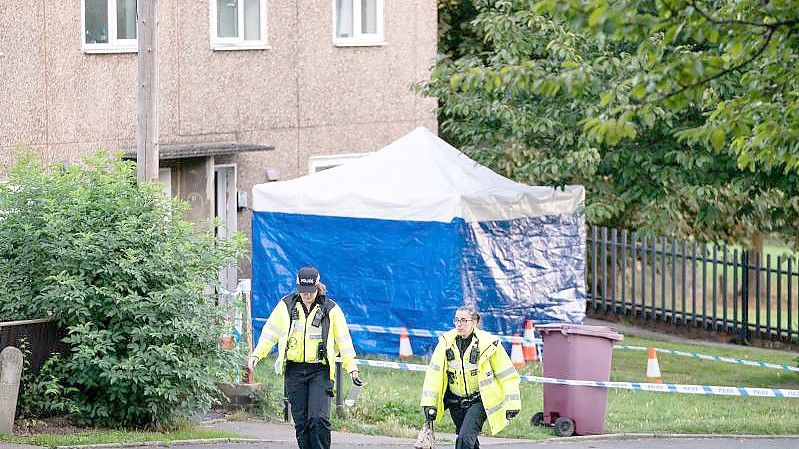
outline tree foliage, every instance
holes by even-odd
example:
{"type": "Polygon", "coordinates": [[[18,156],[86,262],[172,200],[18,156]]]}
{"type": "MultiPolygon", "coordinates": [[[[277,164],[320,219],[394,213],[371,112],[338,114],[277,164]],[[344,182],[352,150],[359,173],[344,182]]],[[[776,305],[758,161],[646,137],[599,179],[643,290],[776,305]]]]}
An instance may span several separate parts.
{"type": "Polygon", "coordinates": [[[578,127],[582,109],[589,106],[598,93],[594,87],[602,84],[586,81],[611,76],[621,60],[603,52],[601,46],[530,10],[511,6],[492,7],[486,2],[475,2],[475,16],[465,33],[470,36],[479,36],[482,41],[478,47],[473,39],[449,40],[472,43],[443,53],[447,56],[435,67],[431,81],[422,92],[440,99],[441,133],[479,161],[519,180],[531,182],[562,184],[566,181],[577,182],[593,175],[599,162],[598,148],[585,139],[578,127]],[[587,55],[605,54],[609,58],[605,67],[599,67],[595,73],[571,73],[571,79],[563,79],[573,90],[567,94],[560,84],[553,82],[552,78],[561,76],[574,59],[587,55]]]}
{"type": "MultiPolygon", "coordinates": [[[[504,0],[461,0],[473,6],[467,25],[460,25],[466,38],[441,40],[441,57],[423,93],[439,98],[440,133],[477,160],[518,181],[533,184],[583,183],[588,190],[586,213],[591,223],[638,229],[646,233],[655,233],[713,241],[747,241],[754,232],[778,230],[794,235],[799,219],[795,197],[799,184],[795,175],[784,176],[780,170],[764,169],[755,172],[739,169],[737,155],[703,144],[702,139],[685,139],[688,132],[704,127],[708,117],[699,104],[676,108],[665,102],[643,103],[633,117],[608,114],[622,105],[632,108],[634,97],[625,83],[651,61],[648,53],[639,51],[634,36],[621,40],[563,19],[569,14],[576,18],[577,10],[563,9],[553,3],[551,10],[533,2],[504,0]],[[447,47],[457,41],[458,48],[447,47]]],[[[450,0],[445,7],[462,13],[470,10],[450,0]]],[[[454,15],[441,14],[442,21],[454,15]]]]}
{"type": "Polygon", "coordinates": [[[547,11],[566,21],[571,29],[578,29],[597,39],[608,39],[620,45],[628,45],[638,57],[638,64],[631,65],[616,83],[606,86],[604,94],[608,100],[601,111],[591,113],[585,125],[589,135],[606,142],[600,127],[616,120],[625,123],[631,138],[637,130],[652,125],[653,108],[661,106],[672,112],[694,109],[701,112],[705,119],[695,126],[680,130],[678,136],[685,141],[701,144],[718,152],[728,152],[735,156],[738,166],[752,171],[777,169],[792,173],[799,170],[799,29],[799,4],[794,0],[761,1],[757,0],[542,0],[536,6],[536,11],[547,11]]]}
{"type": "Polygon", "coordinates": [[[64,341],[70,351],[49,361],[22,397],[24,410],[45,414],[69,414],[88,424],[135,427],[173,424],[186,413],[207,407],[217,399],[216,383],[232,363],[233,352],[219,349],[218,339],[223,331],[223,315],[214,298],[203,290],[216,282],[219,269],[232,261],[242,242],[216,239],[209,233],[197,233],[185,218],[185,205],[163,195],[158,184],[137,185],[134,163],[114,161],[101,153],[81,164],[47,170],[29,158],[22,158],[11,170],[8,183],[0,186],[0,313],[3,319],[27,319],[51,316],[69,333],[64,341]]]}

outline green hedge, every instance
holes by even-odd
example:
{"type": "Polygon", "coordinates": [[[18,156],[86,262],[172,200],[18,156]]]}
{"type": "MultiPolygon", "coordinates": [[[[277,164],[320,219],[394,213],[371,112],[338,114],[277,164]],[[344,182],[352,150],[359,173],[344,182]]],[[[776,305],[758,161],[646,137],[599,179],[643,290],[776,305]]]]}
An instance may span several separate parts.
{"type": "Polygon", "coordinates": [[[212,232],[197,232],[185,217],[186,205],[164,195],[159,184],[137,184],[135,164],[97,153],[79,165],[44,167],[29,156],[23,157],[10,169],[8,182],[0,187],[0,315],[5,319],[39,318],[51,314],[67,332],[68,355],[51,359],[22,396],[21,410],[29,415],[67,414],[86,424],[120,427],[170,427],[187,414],[210,407],[219,397],[214,382],[225,376],[234,362],[235,352],[221,350],[217,340],[224,330],[224,317],[208,287],[216,282],[219,269],[236,258],[242,245],[241,235],[232,240],[215,239],[212,232]]]}

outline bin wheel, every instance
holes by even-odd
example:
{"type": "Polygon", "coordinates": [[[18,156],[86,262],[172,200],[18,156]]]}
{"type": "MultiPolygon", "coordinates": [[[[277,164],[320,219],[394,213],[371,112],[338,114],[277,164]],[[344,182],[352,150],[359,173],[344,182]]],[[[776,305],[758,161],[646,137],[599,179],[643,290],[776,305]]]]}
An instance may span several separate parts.
{"type": "Polygon", "coordinates": [[[544,416],[543,412],[538,412],[534,414],[533,413],[531,420],[531,424],[534,426],[542,426],[543,424],[544,416]]]}
{"type": "Polygon", "coordinates": [[[566,437],[574,435],[575,430],[575,425],[574,421],[570,418],[566,417],[560,417],[555,420],[554,426],[556,435],[562,437],[566,437]]]}

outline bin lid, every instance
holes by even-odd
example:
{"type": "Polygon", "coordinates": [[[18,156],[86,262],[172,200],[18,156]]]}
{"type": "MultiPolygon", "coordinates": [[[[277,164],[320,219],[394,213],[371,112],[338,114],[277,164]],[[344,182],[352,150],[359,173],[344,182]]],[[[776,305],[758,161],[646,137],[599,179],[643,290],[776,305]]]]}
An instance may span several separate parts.
{"type": "Polygon", "coordinates": [[[623,335],[615,330],[607,326],[602,326],[586,325],[566,323],[554,323],[537,326],[534,328],[537,330],[545,333],[550,332],[560,332],[564,334],[571,334],[582,335],[606,338],[610,340],[619,341],[623,340],[623,335]]]}

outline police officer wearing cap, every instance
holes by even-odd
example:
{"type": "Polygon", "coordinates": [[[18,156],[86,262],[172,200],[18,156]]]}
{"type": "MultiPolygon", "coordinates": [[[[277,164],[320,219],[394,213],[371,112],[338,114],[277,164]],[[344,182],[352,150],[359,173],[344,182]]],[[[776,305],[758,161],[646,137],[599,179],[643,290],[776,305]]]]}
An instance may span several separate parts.
{"type": "Polygon", "coordinates": [[[329,449],[331,444],[330,417],[330,399],[333,395],[333,385],[335,377],[335,357],[340,356],[344,367],[356,384],[361,384],[355,361],[355,353],[345,317],[340,307],[326,296],[325,286],[320,282],[320,275],[317,269],[312,267],[302,267],[297,274],[297,291],[282,298],[274,308],[263,328],[257,345],[248,361],[248,368],[253,369],[260,359],[266,356],[277,342],[278,352],[275,367],[277,374],[284,373],[285,389],[294,422],[299,449],[329,449]]]}
{"type": "Polygon", "coordinates": [[[476,328],[481,318],[473,307],[465,306],[458,308],[454,319],[455,328],[441,335],[425,374],[421,402],[427,423],[442,420],[444,408],[449,410],[457,431],[456,449],[479,449],[478,435],[487,419],[492,435],[504,429],[521,408],[519,384],[520,378],[504,348],[496,336],[476,328]]]}

